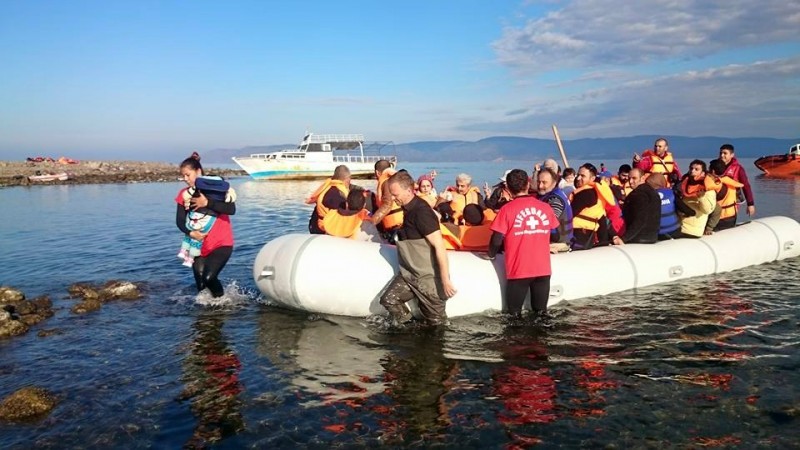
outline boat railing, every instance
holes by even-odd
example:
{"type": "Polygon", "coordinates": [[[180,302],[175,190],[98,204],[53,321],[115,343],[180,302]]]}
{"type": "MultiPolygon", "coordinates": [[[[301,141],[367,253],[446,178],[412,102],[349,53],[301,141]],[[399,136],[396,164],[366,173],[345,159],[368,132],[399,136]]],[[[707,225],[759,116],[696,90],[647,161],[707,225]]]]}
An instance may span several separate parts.
{"type": "Polygon", "coordinates": [[[349,154],[347,155],[339,155],[333,157],[333,161],[337,163],[372,163],[376,162],[380,160],[387,160],[391,162],[397,159],[395,156],[367,155],[349,154]]]}
{"type": "Polygon", "coordinates": [[[312,134],[307,138],[309,139],[303,143],[313,143],[317,144],[328,143],[336,143],[359,142],[364,142],[364,134],[312,134]]]}

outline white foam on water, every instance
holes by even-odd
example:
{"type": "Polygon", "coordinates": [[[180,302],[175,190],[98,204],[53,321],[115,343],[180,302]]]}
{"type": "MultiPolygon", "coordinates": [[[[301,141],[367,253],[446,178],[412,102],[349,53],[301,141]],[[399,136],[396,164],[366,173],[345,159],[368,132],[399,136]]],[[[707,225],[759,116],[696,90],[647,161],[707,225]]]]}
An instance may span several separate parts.
{"type": "Polygon", "coordinates": [[[197,305],[207,307],[232,307],[247,304],[253,298],[255,298],[255,294],[249,289],[239,286],[235,279],[224,286],[224,294],[219,297],[213,297],[208,289],[205,289],[196,295],[194,302],[197,305]]]}

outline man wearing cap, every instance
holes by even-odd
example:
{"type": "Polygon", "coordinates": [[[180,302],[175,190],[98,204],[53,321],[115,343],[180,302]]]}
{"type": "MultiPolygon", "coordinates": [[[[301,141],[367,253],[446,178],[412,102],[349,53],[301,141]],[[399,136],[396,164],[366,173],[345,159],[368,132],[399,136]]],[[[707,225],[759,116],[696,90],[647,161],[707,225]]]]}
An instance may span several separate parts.
{"type": "Polygon", "coordinates": [[[556,182],[557,176],[551,169],[544,168],[539,171],[537,175],[537,183],[536,190],[538,199],[546,203],[551,207],[559,222],[559,228],[552,230],[552,234],[558,232],[558,238],[550,243],[550,249],[551,253],[565,252],[569,250],[573,235],[572,232],[572,224],[573,216],[571,206],[567,196],[556,182]]]}
{"type": "Polygon", "coordinates": [[[506,183],[506,177],[512,171],[507,169],[499,179],[501,182],[493,186],[491,190],[489,188],[488,183],[485,184],[484,189],[484,193],[486,197],[485,206],[490,209],[497,211],[506,203],[512,199],[511,193],[508,190],[506,183]]]}

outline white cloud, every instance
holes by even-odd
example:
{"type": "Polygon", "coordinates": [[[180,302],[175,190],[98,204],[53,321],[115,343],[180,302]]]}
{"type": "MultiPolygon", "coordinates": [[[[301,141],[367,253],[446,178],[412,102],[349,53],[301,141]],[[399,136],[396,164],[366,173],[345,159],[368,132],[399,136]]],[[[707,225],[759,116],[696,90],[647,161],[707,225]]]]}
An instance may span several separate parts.
{"type": "Polygon", "coordinates": [[[540,130],[540,137],[546,137],[551,123],[557,123],[563,135],[573,138],[584,137],[602,137],[643,134],[708,135],[724,135],[733,137],[764,136],[792,138],[800,135],[800,104],[796,101],[800,96],[800,57],[725,66],[699,71],[691,71],[650,78],[639,78],[600,88],[583,91],[561,99],[531,102],[516,106],[510,113],[518,113],[520,107],[527,108],[530,113],[503,116],[491,121],[463,122],[461,128],[466,131],[482,131],[488,134],[501,134],[510,133],[530,135],[532,130],[540,130]]]}
{"type": "Polygon", "coordinates": [[[781,0],[656,0],[619,3],[606,0],[574,0],[540,18],[529,20],[521,27],[506,27],[501,38],[492,44],[500,64],[527,71],[548,71],[554,68],[581,68],[628,64],[636,64],[671,58],[698,58],[726,50],[748,46],[797,41],[800,27],[800,2],[781,0]]]}

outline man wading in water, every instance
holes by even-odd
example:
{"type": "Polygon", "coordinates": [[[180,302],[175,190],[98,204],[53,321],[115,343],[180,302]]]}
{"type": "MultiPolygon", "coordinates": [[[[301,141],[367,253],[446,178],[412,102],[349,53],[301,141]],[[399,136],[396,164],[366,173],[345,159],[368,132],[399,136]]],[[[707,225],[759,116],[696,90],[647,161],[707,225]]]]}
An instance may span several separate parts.
{"type": "Polygon", "coordinates": [[[440,229],[439,221],[431,207],[423,200],[414,194],[414,180],[407,172],[401,171],[391,176],[387,182],[391,194],[404,210],[404,221],[399,231],[397,245],[399,265],[399,272],[391,281],[382,296],[380,302],[389,312],[395,321],[400,324],[409,321],[412,317],[405,303],[415,298],[418,300],[419,308],[427,324],[432,325],[440,325],[446,320],[445,301],[457,292],[450,279],[448,260],[440,229]]]}

